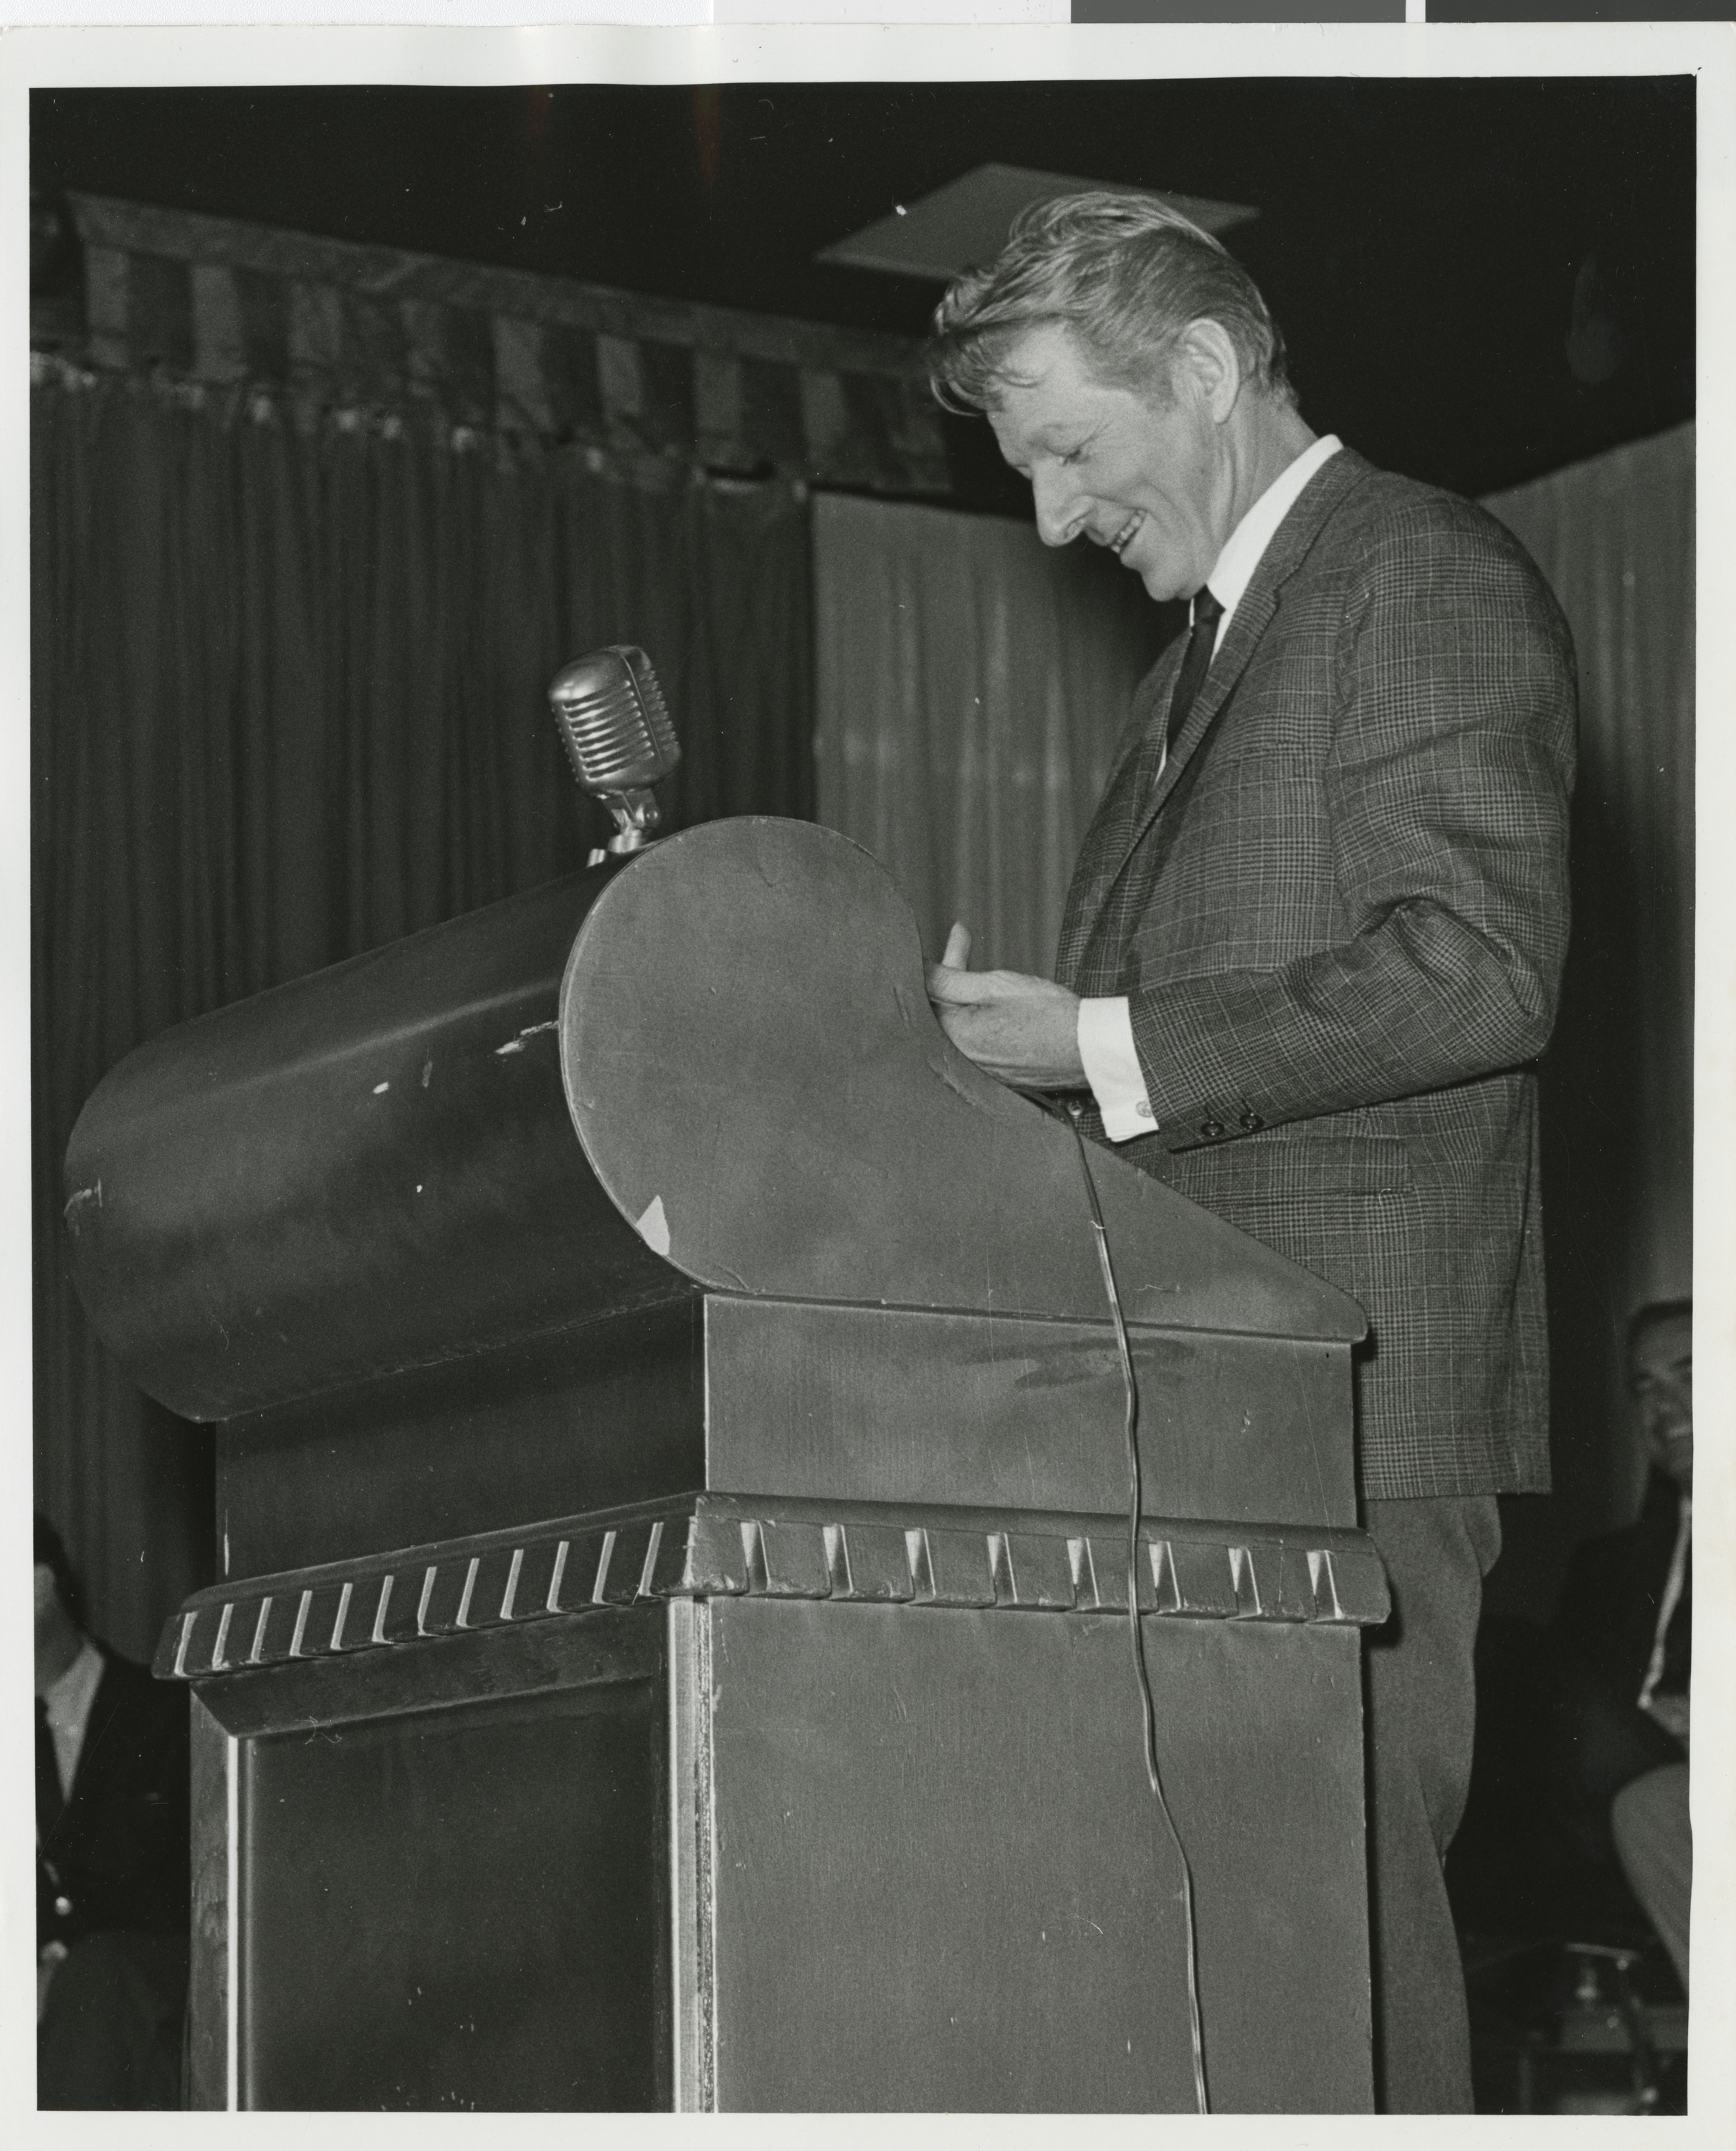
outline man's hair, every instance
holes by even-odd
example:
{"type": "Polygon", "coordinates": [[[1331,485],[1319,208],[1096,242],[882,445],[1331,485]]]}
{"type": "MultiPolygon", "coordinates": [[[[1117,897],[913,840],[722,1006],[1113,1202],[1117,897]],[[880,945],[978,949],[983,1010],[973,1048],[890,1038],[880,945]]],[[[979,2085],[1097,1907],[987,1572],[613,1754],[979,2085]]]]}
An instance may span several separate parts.
{"type": "Polygon", "coordinates": [[[1248,381],[1268,396],[1293,404],[1282,338],[1253,281],[1217,240],[1177,210],[1151,195],[1098,190],[1034,204],[1015,218],[1006,247],[991,264],[963,273],[949,287],[934,313],[928,356],[934,393],[945,407],[962,412],[991,411],[1018,378],[1010,362],[1016,345],[1033,328],[1063,325],[1081,344],[1097,378],[1167,402],[1175,347],[1190,323],[1209,317],[1229,336],[1248,381]]]}
{"type": "Polygon", "coordinates": [[[63,1609],[81,1630],[86,1627],[85,1605],[82,1585],[55,1528],[39,1511],[33,1511],[33,1566],[47,1566],[53,1574],[57,1594],[63,1609]]]}

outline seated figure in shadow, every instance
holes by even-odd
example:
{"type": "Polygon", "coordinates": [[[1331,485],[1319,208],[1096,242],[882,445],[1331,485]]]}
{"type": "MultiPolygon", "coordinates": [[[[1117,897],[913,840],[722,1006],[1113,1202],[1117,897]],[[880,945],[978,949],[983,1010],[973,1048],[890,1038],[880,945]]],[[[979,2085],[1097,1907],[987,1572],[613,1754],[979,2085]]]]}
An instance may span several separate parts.
{"type": "Polygon", "coordinates": [[[1565,1674],[1557,1746],[1575,1825],[1599,1852],[1610,1842],[1629,1886],[1668,1951],[1685,1992],[1688,1985],[1688,1906],[1692,1860],[1688,1809],[1688,1697],[1692,1636],[1693,1394],[1691,1306],[1682,1301],[1642,1308],[1629,1329],[1629,1368],[1652,1465],[1641,1516],[1632,1526],[1587,1543],[1575,1555],[1551,1632],[1565,1674]]]}
{"type": "Polygon", "coordinates": [[[1470,1812],[1450,1874],[1462,1927],[1577,1940],[1640,1940],[1647,1924],[1663,1942],[1685,1992],[1691,1852],[1687,1789],[1692,1613],[1692,1309],[1685,1300],[1642,1307],[1630,1323],[1627,1356],[1651,1467],[1639,1515],[1632,1524],[1583,1543],[1573,1555],[1555,1615],[1546,1629],[1517,1620],[1489,1621],[1478,1641],[1480,1719],[1470,1812]]]}
{"type": "Polygon", "coordinates": [[[38,2104],[43,2108],[149,2108],[180,2104],[180,2052],[189,1965],[189,1735],[186,1693],[95,1642],[85,1630],[78,1582],[54,1529],[38,1514],[34,1526],[38,1961],[38,2104]]]}

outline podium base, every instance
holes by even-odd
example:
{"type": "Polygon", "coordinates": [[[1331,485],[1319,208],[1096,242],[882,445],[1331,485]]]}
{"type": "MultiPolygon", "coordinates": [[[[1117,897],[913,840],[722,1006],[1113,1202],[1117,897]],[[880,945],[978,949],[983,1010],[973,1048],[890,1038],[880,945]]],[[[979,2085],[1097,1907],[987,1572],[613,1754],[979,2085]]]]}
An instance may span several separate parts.
{"type": "MultiPolygon", "coordinates": [[[[197,1683],[194,2098],[200,2105],[296,2108],[1190,2111],[1193,2106],[1178,1867],[1143,1771],[1141,1721],[1111,1518],[1084,1530],[981,1531],[964,1515],[841,1521],[706,1496],[640,1540],[620,1521],[600,1581],[575,1524],[564,1541],[574,1579],[604,1591],[618,1551],[635,1595],[566,1617],[502,1618],[484,1578],[529,1576],[534,1547],[449,1549],[419,1572],[464,1577],[480,1626],[395,1644],[378,1641],[397,1587],[334,1575],[277,1591],[320,1655],[205,1672],[197,1683]],[[331,1649],[311,1609],[348,1604],[359,1647],[331,1649]],[[692,1596],[706,1527],[736,1567],[692,1596]],[[1096,1570],[1099,1603],[1062,1606],[1057,1575],[1096,1570]],[[1061,1549],[1045,1594],[1041,1546],[1061,1549]],[[688,1566],[660,1572],[666,1543],[688,1566]]],[[[1193,1869],[1208,2073],[1215,2111],[1357,2112],[1371,2107],[1358,1610],[1325,1601],[1368,1580],[1352,1533],[1313,1551],[1320,1592],[1307,1612],[1281,1593],[1309,1567],[1307,1548],[1150,1524],[1146,1638],[1167,1795],[1193,1869]]],[[[194,1607],[185,1651],[272,1627],[228,1600],[194,1607]]]]}

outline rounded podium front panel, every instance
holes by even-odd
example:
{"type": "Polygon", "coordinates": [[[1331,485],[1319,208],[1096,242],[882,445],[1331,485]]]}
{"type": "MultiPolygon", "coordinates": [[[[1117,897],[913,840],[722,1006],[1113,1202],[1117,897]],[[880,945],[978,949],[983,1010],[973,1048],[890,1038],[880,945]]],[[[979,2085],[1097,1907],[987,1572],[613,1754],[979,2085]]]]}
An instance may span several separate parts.
{"type": "MultiPolygon", "coordinates": [[[[636,858],[598,897],[575,940],[561,991],[561,1060],[572,1116],[595,1177],[648,1246],[708,1288],[768,1297],[1102,1320],[1108,1315],[1074,1133],[1052,1114],[983,1073],[949,1043],[931,1012],[914,917],[882,868],[852,841],[817,825],[767,817],[714,822],[669,838],[636,858]]],[[[1169,1327],[1354,1339],[1364,1326],[1356,1303],[1096,1145],[1090,1156],[1129,1319],[1169,1327]]]]}

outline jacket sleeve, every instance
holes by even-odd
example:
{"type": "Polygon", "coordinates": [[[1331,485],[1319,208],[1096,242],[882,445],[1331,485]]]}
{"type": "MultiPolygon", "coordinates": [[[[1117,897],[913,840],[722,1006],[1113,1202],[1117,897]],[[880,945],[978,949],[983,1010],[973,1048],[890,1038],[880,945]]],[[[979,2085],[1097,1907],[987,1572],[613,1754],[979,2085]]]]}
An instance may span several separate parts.
{"type": "Polygon", "coordinates": [[[1388,1101],[1521,1064],[1540,1053],[1552,1028],[1568,929],[1568,807],[1573,771],[1576,707],[1572,644],[1558,607],[1527,556],[1482,510],[1432,494],[1379,520],[1356,559],[1332,659],[1332,724],[1323,782],[1344,937],[1273,969],[1236,969],[1167,981],[1131,995],[1131,1023],[1162,1140],[1182,1148],[1216,1121],[1224,1133],[1388,1101]]]}

